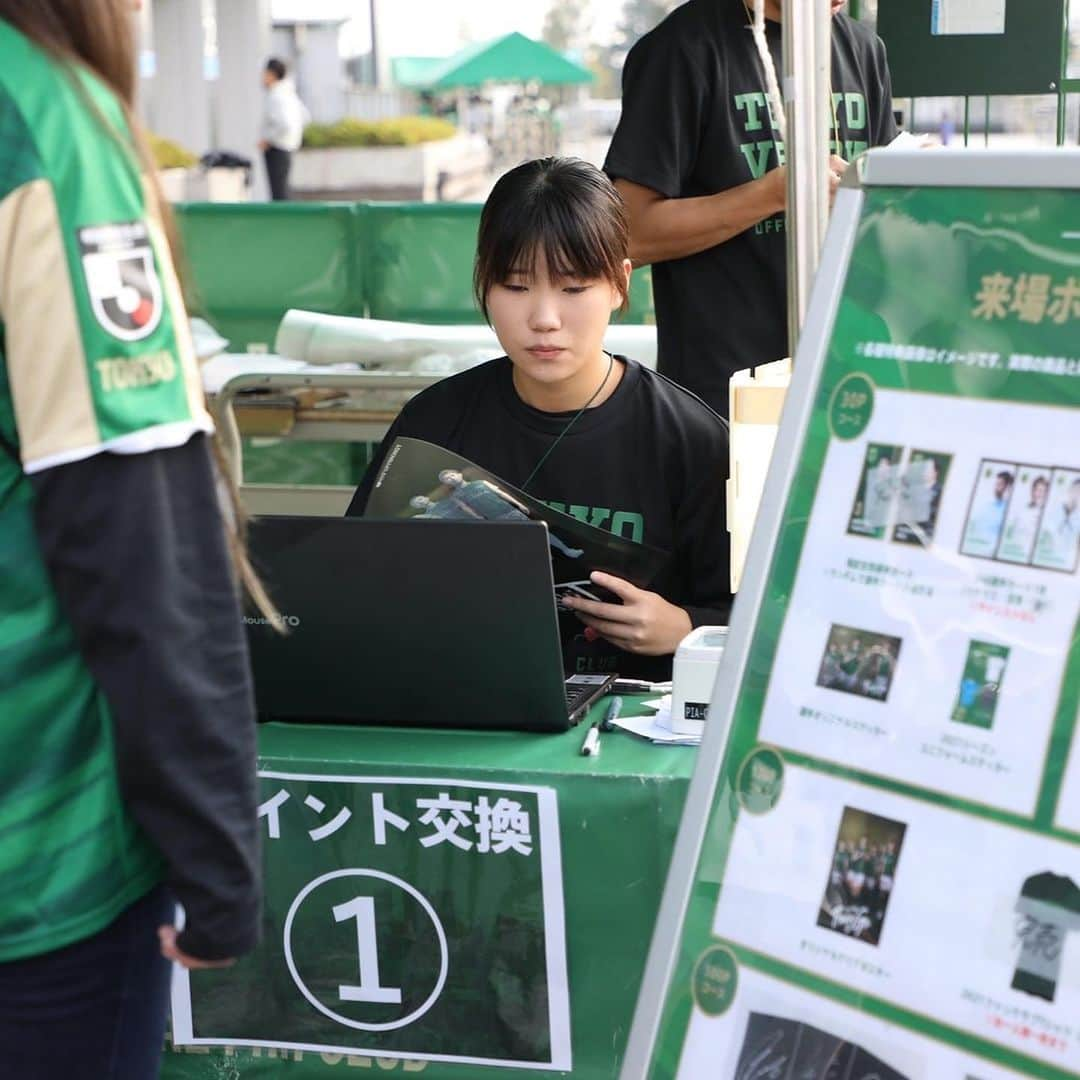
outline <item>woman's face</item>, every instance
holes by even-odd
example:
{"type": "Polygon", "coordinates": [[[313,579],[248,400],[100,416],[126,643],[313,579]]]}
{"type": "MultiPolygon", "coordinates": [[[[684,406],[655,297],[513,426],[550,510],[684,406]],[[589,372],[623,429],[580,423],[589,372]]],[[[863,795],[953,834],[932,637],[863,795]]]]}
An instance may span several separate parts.
{"type": "Polygon", "coordinates": [[[1047,492],[1047,482],[1040,478],[1033,482],[1031,492],[1032,504],[1035,506],[1041,506],[1045,503],[1047,492]]]}
{"type": "MultiPolygon", "coordinates": [[[[612,313],[622,303],[622,295],[605,279],[586,280],[550,276],[543,253],[538,252],[534,271],[522,268],[491,288],[486,298],[489,317],[500,343],[513,363],[518,375],[542,384],[559,384],[591,369],[602,357],[603,338],[612,313]]],[[[625,260],[624,271],[629,280],[630,262],[625,260]]]]}

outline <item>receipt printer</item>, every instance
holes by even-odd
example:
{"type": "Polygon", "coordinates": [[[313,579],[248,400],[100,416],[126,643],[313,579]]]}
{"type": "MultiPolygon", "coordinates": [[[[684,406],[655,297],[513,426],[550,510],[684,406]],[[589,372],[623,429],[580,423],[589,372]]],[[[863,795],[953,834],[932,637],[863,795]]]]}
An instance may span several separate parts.
{"type": "Polygon", "coordinates": [[[702,626],[695,629],[680,642],[674,656],[671,713],[671,728],[673,732],[699,735],[703,733],[719,665],[726,644],[728,628],[723,626],[702,626]]]}

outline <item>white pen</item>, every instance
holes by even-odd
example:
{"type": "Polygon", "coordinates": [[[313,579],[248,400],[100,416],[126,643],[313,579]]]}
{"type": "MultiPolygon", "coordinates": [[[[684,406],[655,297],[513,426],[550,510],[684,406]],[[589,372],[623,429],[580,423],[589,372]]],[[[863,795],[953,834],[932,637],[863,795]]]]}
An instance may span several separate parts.
{"type": "Polygon", "coordinates": [[[591,756],[598,755],[600,750],[600,729],[598,723],[594,723],[590,727],[586,735],[581,748],[581,754],[584,756],[591,756]]]}

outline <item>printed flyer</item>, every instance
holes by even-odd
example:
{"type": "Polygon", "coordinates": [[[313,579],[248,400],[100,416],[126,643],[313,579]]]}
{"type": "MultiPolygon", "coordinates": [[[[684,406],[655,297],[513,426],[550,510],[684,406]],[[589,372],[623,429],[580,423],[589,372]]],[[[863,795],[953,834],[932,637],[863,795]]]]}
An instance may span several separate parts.
{"type": "Polygon", "coordinates": [[[731,730],[721,756],[684,908],[654,942],[651,969],[662,944],[674,958],[658,985],[659,1023],[640,1057],[633,1037],[623,1080],[647,1076],[790,1080],[803,1076],[961,1080],[1027,1077],[1062,1080],[1080,1075],[1080,502],[1080,246],[1066,227],[1080,218],[1080,190],[870,186],[849,221],[851,248],[828,339],[818,347],[811,399],[774,514],[776,544],[756,577],[750,633],[732,679],[731,730]]]}
{"type": "Polygon", "coordinates": [[[557,601],[566,592],[602,601],[611,600],[613,595],[588,580],[592,571],[602,570],[646,588],[668,557],[666,552],[597,527],[571,514],[549,506],[461,456],[423,440],[401,437],[394,442],[380,470],[367,504],[364,517],[491,521],[544,521],[547,526],[557,601]]]}

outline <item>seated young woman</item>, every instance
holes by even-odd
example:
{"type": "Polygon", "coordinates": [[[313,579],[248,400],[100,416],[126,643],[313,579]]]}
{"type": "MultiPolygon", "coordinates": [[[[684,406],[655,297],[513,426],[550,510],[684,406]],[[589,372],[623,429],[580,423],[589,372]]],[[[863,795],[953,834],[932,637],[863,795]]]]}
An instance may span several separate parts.
{"type": "Polygon", "coordinates": [[[532,495],[602,528],[671,553],[648,589],[600,572],[591,579],[620,598],[615,604],[571,597],[559,617],[567,672],[611,672],[647,679],[670,678],[672,653],[695,625],[726,624],[731,602],[725,508],[728,447],[726,424],[696,396],[630,359],[605,353],[602,342],[612,313],[626,307],[631,269],[626,212],[618,194],[603,172],[577,159],[546,158],[518,166],[498,180],[481,213],[474,277],[474,294],[507,355],[438,382],[411,400],[392,425],[347,511],[361,515],[387,451],[398,436],[419,438],[458,453],[532,495]]]}

